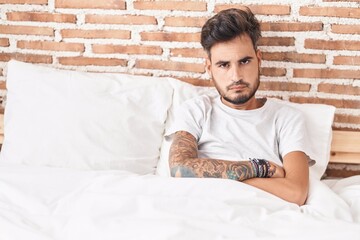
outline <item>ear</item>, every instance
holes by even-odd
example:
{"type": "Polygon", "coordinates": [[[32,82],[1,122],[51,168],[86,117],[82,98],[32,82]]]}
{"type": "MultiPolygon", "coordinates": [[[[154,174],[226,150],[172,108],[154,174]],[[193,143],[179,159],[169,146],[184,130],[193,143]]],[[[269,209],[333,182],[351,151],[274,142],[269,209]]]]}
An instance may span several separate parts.
{"type": "Polygon", "coordinates": [[[207,56],[205,64],[205,69],[207,73],[210,77],[212,79],[211,65],[211,61],[207,56]]]}
{"type": "Polygon", "coordinates": [[[261,67],[262,55],[261,51],[258,49],[256,50],[256,54],[258,61],[259,69],[261,67]]]}

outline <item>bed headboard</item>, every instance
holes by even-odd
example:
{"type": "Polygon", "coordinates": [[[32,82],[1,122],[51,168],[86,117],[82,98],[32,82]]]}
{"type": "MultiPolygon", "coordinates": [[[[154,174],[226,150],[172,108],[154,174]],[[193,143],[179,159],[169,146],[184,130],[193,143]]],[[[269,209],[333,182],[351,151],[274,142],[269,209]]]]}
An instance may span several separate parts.
{"type": "Polygon", "coordinates": [[[349,177],[355,175],[360,175],[360,131],[353,131],[333,130],[333,136],[332,140],[331,149],[330,161],[328,165],[325,173],[324,178],[340,178],[349,177]]]}
{"type": "Polygon", "coordinates": [[[353,131],[349,131],[333,130],[333,136],[331,148],[331,155],[330,162],[335,163],[349,163],[360,164],[360,132],[353,131]]]}

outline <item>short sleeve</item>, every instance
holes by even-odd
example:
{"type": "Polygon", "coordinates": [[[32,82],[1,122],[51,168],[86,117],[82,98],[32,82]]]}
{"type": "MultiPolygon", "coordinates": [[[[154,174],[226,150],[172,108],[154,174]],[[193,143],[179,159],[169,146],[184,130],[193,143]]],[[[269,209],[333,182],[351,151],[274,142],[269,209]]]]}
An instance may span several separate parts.
{"type": "Polygon", "coordinates": [[[186,101],[176,108],[174,110],[173,120],[168,129],[166,130],[165,135],[167,137],[173,134],[178,131],[187,131],[195,137],[198,142],[202,133],[202,127],[205,120],[206,114],[206,106],[208,105],[206,99],[204,102],[204,97],[197,98],[191,99],[186,101]]]}
{"type": "Polygon", "coordinates": [[[311,153],[311,147],[309,144],[308,133],[308,129],[307,129],[304,115],[299,111],[290,107],[286,113],[286,117],[282,118],[281,126],[279,130],[279,152],[282,158],[287,154],[293,151],[301,151],[305,153],[310,158],[308,162],[312,165],[314,161],[310,159],[312,158],[311,153]]]}

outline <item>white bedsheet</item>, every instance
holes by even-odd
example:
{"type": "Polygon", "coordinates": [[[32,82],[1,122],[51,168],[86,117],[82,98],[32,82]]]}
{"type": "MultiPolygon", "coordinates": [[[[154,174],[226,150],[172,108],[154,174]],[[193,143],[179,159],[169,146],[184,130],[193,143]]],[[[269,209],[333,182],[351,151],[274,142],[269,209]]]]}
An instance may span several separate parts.
{"type": "Polygon", "coordinates": [[[319,180],[311,180],[310,194],[307,205],[299,207],[253,187],[232,180],[210,179],[178,179],[161,177],[153,175],[142,176],[120,171],[85,171],[53,168],[0,165],[0,240],[12,240],[55,239],[68,240],[153,239],[157,240],[166,239],[217,239],[356,239],[360,239],[360,176],[341,180],[329,187],[319,180]]]}

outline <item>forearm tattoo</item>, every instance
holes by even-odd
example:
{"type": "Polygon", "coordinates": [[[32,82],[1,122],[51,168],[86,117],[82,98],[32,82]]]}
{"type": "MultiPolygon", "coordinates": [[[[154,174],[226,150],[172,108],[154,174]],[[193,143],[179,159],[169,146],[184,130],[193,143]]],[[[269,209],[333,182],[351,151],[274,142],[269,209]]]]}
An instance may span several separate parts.
{"type": "Polygon", "coordinates": [[[251,162],[249,161],[230,161],[215,159],[198,158],[198,146],[195,138],[189,133],[184,131],[180,131],[175,133],[174,139],[170,149],[169,159],[171,176],[176,177],[191,177],[224,178],[240,181],[256,177],[256,173],[251,162]]]}

